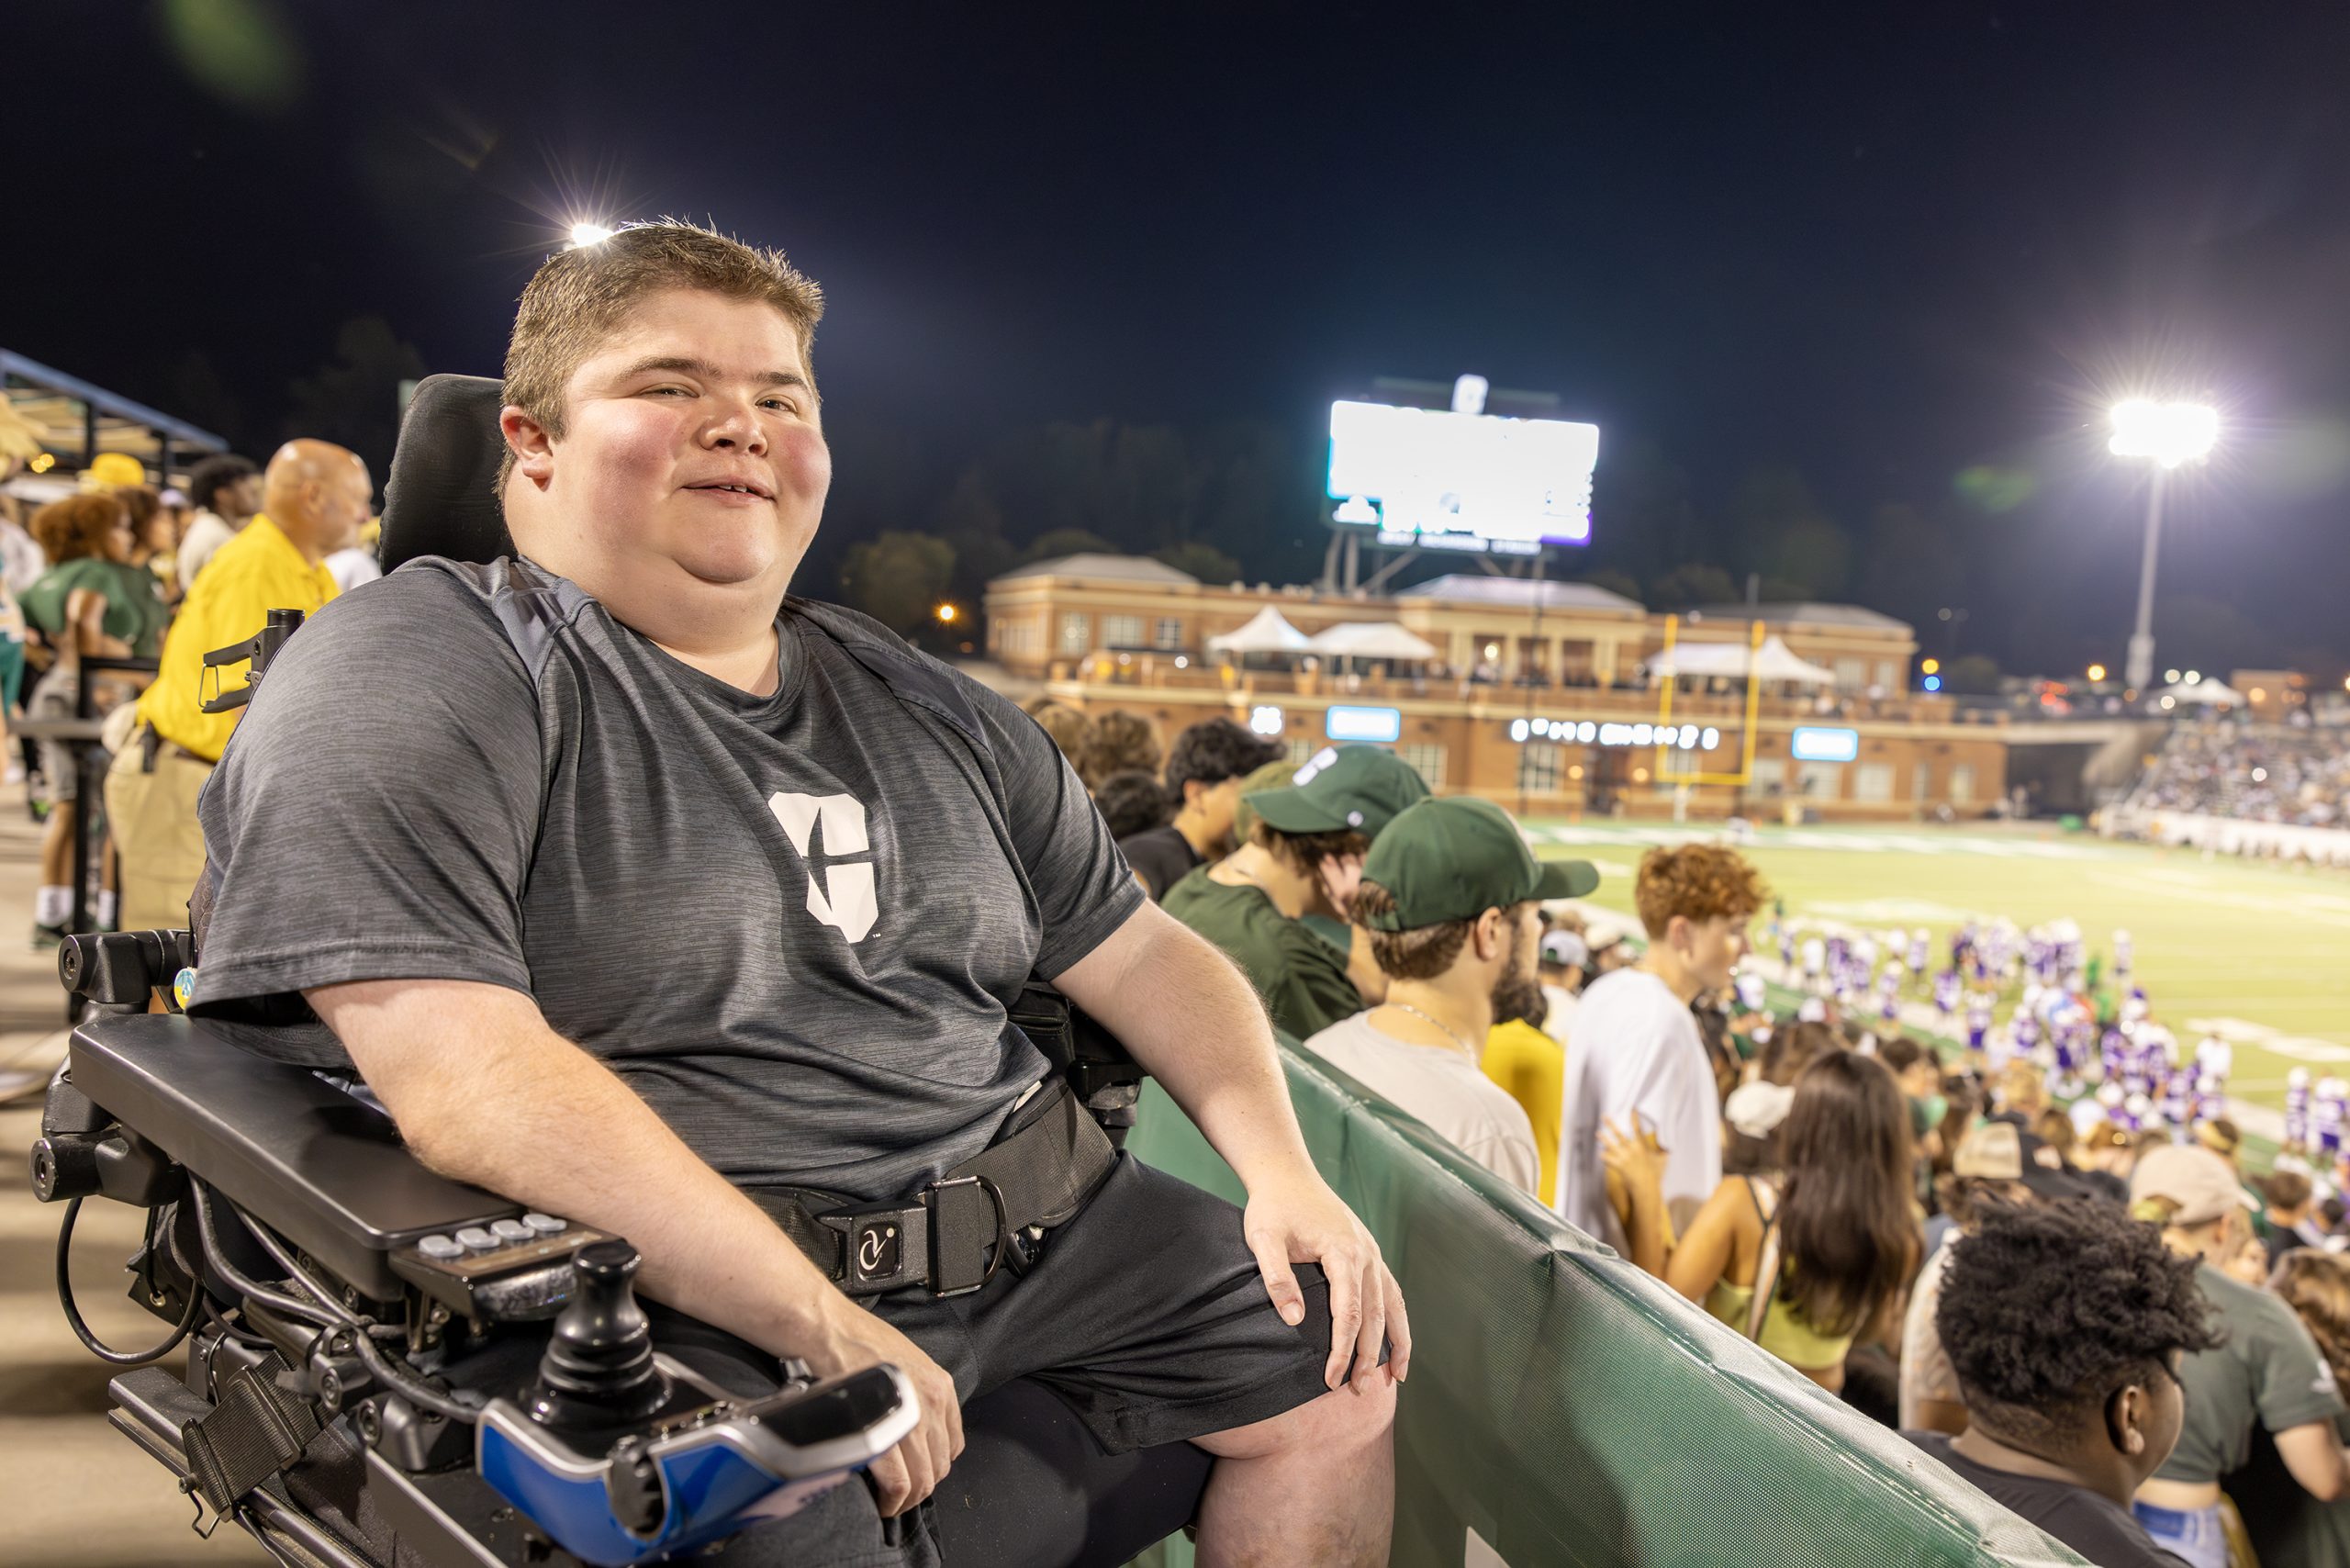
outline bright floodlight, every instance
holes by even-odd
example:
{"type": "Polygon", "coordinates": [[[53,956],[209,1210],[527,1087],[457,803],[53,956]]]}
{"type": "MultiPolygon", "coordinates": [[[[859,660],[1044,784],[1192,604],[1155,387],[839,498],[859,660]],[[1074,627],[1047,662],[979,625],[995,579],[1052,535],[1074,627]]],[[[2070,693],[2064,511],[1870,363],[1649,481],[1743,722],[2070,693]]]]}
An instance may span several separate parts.
{"type": "Polygon", "coordinates": [[[2109,450],[2118,455],[2151,458],[2165,469],[2205,458],[2216,442],[2220,419],[2216,409],[2201,405],[2183,403],[2160,404],[2135,398],[2114,406],[2111,416],[2113,430],[2109,450]]]}
{"type": "Polygon", "coordinates": [[[615,230],[610,227],[587,221],[574,223],[570,230],[572,248],[582,248],[599,244],[613,237],[615,230]]]}

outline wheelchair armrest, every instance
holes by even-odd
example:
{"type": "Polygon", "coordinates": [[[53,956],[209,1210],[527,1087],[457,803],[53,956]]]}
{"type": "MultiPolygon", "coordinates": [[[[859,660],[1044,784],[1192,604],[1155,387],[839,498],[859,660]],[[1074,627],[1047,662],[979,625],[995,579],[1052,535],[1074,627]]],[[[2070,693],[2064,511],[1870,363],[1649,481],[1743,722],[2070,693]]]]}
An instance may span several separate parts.
{"type": "Polygon", "coordinates": [[[390,1267],[389,1252],[420,1238],[520,1215],[522,1207],[429,1170],[404,1148],[388,1115],[308,1069],[270,1059],[241,1043],[255,1027],[173,1015],[141,1014],[93,1017],[73,1031],[68,1071],[74,1086],[113,1117],[147,1138],[203,1181],[374,1299],[396,1298],[405,1287],[390,1267]]]}

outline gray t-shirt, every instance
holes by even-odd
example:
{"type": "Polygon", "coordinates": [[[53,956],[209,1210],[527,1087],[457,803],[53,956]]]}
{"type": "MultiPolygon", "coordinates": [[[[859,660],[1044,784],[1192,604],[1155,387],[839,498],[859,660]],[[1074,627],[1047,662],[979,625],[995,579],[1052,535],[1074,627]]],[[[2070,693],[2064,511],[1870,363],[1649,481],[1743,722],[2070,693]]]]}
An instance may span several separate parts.
{"type": "MultiPolygon", "coordinates": [[[[210,868],[196,1008],[238,1016],[237,1003],[352,980],[424,977],[493,982],[532,994],[553,1027],[616,1070],[710,1165],[749,1192],[800,1185],[864,1201],[898,1197],[984,1148],[1013,1102],[1048,1068],[1005,1014],[1031,971],[1060,975],[1124,923],[1143,898],[1080,785],[1046,734],[1012,704],[847,612],[788,603],[780,616],[780,690],[758,699],[687,666],[619,622],[575,585],[522,563],[477,566],[426,558],[327,607],[286,644],[201,798],[210,868]]],[[[315,1019],[272,1048],[326,1066],[347,1059],[315,1019]]]]}

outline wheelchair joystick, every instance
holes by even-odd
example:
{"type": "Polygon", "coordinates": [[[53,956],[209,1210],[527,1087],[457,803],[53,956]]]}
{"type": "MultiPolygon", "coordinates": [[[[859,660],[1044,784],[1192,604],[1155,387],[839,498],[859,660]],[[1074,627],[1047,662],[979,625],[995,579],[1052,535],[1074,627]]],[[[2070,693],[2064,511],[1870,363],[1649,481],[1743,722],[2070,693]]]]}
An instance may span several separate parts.
{"type": "Polygon", "coordinates": [[[655,1364],[648,1320],[633,1296],[632,1281],[642,1261],[636,1249],[624,1240],[606,1240],[582,1248],[573,1258],[574,1284],[571,1298],[559,1316],[527,1408],[532,1419],[554,1429],[598,1428],[642,1419],[660,1409],[671,1395],[667,1381],[655,1364]]]}

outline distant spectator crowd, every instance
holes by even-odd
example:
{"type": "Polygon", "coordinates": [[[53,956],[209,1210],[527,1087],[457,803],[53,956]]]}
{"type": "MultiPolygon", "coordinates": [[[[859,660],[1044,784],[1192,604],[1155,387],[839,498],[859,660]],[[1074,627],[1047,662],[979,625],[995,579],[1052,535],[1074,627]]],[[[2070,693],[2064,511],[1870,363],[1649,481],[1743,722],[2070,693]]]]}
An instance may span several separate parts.
{"type": "Polygon", "coordinates": [[[2208,720],[2177,724],[2126,802],[2132,808],[2221,816],[2272,824],[2338,828],[2350,826],[2350,729],[2208,720]]]}

